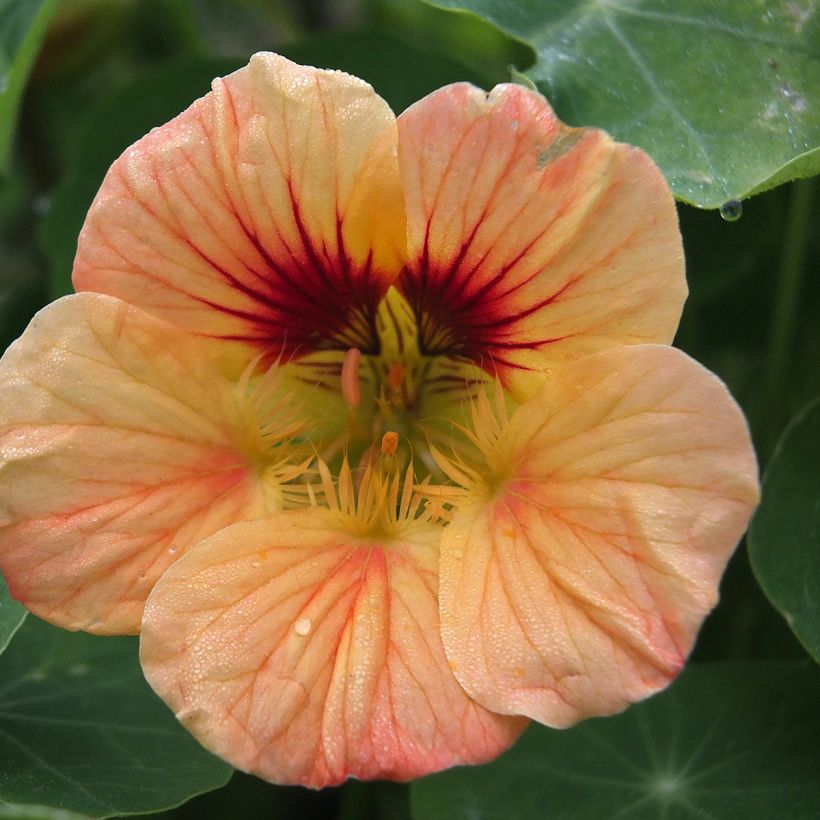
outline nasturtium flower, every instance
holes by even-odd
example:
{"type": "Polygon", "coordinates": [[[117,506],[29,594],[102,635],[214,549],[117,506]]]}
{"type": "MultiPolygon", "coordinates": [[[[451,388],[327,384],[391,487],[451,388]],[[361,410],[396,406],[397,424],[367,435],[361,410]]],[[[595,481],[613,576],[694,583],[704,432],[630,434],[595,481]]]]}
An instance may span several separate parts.
{"type": "Polygon", "coordinates": [[[396,117],[366,83],[343,73],[300,67],[278,56],[262,53],[171,122],[149,133],[112,165],[78,240],[73,294],[42,310],[0,363],[0,564],[14,596],[55,625],[103,634],[140,633],[142,663],[149,682],[202,744],[240,768],[277,782],[324,786],[353,777],[409,779],[455,764],[488,761],[512,744],[529,719],[562,728],[588,716],[612,714],[666,686],[681,668],[757,498],[756,465],[744,418],[719,380],[671,345],[686,292],[681,242],[672,195],[648,156],[595,130],[564,127],[540,94],[510,84],[485,92],[461,83],[437,91],[396,117]]]}

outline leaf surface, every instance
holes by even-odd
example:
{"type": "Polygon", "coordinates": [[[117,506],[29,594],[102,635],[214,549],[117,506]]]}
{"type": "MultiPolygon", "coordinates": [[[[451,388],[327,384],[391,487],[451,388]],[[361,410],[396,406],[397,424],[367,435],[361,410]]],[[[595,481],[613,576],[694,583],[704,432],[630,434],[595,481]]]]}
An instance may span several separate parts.
{"type": "Polygon", "coordinates": [[[525,73],[552,102],[561,118],[570,124],[601,126],[619,140],[643,147],[661,168],[677,198],[700,207],[715,208],[728,201],[743,198],[792,179],[813,175],[820,171],[820,111],[815,102],[820,96],[820,9],[814,0],[520,0],[427,0],[443,8],[470,11],[534,48],[537,62],[525,73]]]}

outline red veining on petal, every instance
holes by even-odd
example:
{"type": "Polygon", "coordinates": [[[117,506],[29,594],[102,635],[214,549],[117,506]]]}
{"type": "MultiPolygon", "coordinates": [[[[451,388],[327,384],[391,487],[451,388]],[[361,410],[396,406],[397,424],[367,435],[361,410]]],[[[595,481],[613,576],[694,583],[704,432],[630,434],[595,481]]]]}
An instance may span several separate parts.
{"type": "Polygon", "coordinates": [[[367,84],[346,75],[301,67],[275,55],[254,56],[249,66],[213,84],[213,91],[169,123],[151,132],[129,149],[112,166],[94,202],[81,235],[74,270],[75,288],[112,294],[200,335],[255,346],[269,361],[283,361],[321,349],[378,352],[375,310],[399,268],[404,244],[403,212],[395,156],[395,118],[367,84]]]}
{"type": "Polygon", "coordinates": [[[438,634],[436,528],[429,527],[396,541],[362,540],[325,526],[333,521],[317,511],[290,513],[230,528],[202,544],[156,586],[146,611],[141,656],[148,680],[206,746],[239,767],[275,782],[321,787],[342,782],[345,778],[407,780],[454,764],[489,760],[505,748],[523,728],[523,721],[494,716],[467,698],[450,671],[438,634]]]}
{"type": "Polygon", "coordinates": [[[641,341],[670,341],[685,293],[681,249],[673,201],[658,171],[640,151],[614,143],[601,131],[563,127],[542,97],[518,86],[499,86],[487,95],[463,84],[444,88],[409,109],[399,118],[400,160],[407,199],[409,260],[399,279],[399,287],[410,303],[419,325],[419,346],[424,354],[462,357],[505,379],[505,370],[539,368],[612,344],[641,341]]]}
{"type": "MultiPolygon", "coordinates": [[[[243,307],[239,308],[163,280],[164,285],[207,307],[243,322],[244,332],[211,334],[201,327],[201,333],[227,340],[247,342],[264,350],[266,363],[277,359],[286,361],[296,355],[321,349],[335,350],[356,347],[366,353],[378,353],[378,338],[375,328],[375,312],[385,290],[384,279],[373,270],[371,254],[358,266],[347,253],[342,229],[342,218],[337,215],[336,248],[316,247],[305,225],[293,186],[289,184],[290,211],[298,232],[301,247],[290,247],[282,242],[288,253],[278,260],[266,247],[267,241],[246,224],[238,207],[231,202],[235,227],[259,256],[254,267],[237,259],[233,270],[226,269],[191,237],[179,232],[174,238],[186,247],[228,286],[241,294],[243,307]]],[[[138,197],[116,165],[112,172],[132,198],[138,197]]],[[[154,169],[153,177],[159,190],[163,189],[162,174],[154,169]]],[[[77,290],[83,290],[82,268],[75,273],[77,290]]],[[[143,200],[139,203],[156,218],[150,203],[143,200]]],[[[127,263],[139,267],[139,261],[128,258],[127,263]]],[[[106,292],[103,284],[95,289],[106,292]]],[[[267,230],[276,231],[272,224],[267,230]]],[[[146,269],[143,275],[152,276],[146,269]]]]}

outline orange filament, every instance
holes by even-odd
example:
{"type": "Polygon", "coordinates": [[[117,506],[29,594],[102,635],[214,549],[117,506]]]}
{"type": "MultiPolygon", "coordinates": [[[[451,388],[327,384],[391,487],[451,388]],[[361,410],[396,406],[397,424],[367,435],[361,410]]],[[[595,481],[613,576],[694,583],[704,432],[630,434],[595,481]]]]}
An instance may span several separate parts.
{"type": "Polygon", "coordinates": [[[390,367],[387,376],[387,382],[393,394],[400,393],[404,382],[405,370],[404,366],[398,362],[394,362],[390,367]]]}
{"type": "Polygon", "coordinates": [[[385,456],[391,456],[395,455],[398,446],[399,438],[399,434],[393,431],[388,431],[383,435],[381,445],[381,453],[385,456]]]}
{"type": "Polygon", "coordinates": [[[361,395],[359,377],[359,373],[361,358],[361,351],[355,348],[351,348],[346,351],[344,357],[341,372],[341,389],[344,400],[351,409],[355,409],[359,406],[361,399],[361,395]]]}

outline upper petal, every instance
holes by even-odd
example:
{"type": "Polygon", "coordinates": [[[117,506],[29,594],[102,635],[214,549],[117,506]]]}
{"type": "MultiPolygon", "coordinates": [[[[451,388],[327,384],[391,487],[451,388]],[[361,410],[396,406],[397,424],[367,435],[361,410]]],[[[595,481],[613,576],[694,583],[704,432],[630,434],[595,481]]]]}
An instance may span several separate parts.
{"type": "Polygon", "coordinates": [[[686,294],[682,248],[673,198],[659,171],[641,150],[616,143],[600,130],[568,128],[559,122],[543,97],[518,85],[499,85],[489,94],[464,83],[437,90],[399,116],[399,153],[408,219],[408,266],[399,283],[421,319],[423,351],[465,355],[508,381],[522,368],[540,368],[617,343],[671,342],[686,294]]]}
{"type": "Polygon", "coordinates": [[[683,665],[702,619],[716,603],[719,578],[751,515],[758,493],[756,463],[744,418],[720,381],[678,350],[660,346],[626,346],[591,355],[562,367],[535,397],[518,408],[488,454],[487,485],[474,487],[443,536],[441,562],[442,639],[456,675],[470,695],[495,712],[527,715],[551,726],[565,726],[587,716],[611,713],[664,687],[683,665]]]}
{"type": "Polygon", "coordinates": [[[291,511],[228,528],[201,543],[162,577],[147,602],[141,637],[141,658],[148,681],[204,745],[236,766],[272,781],[319,787],[338,783],[348,777],[409,779],[456,764],[483,762],[502,752],[523,729],[523,721],[489,713],[465,695],[448,666],[439,635],[437,575],[439,527],[415,521],[402,535],[386,539],[359,538],[343,530],[329,513],[316,509],[291,511]]]}
{"type": "Polygon", "coordinates": [[[256,54],[247,67],[213,83],[213,90],[172,121],[156,129],[132,146],[112,165],[93,204],[80,237],[74,272],[75,288],[110,293],[195,332],[242,342],[285,356],[320,348],[366,348],[374,343],[372,321],[377,303],[402,264],[405,225],[396,154],[395,116],[368,84],[344,73],[301,67],[275,54],[256,54]]]}
{"type": "Polygon", "coordinates": [[[107,633],[137,632],[146,595],[160,574],[192,544],[233,521],[264,514],[276,501],[274,487],[266,483],[265,474],[252,468],[252,438],[238,393],[211,364],[207,347],[200,340],[117,299],[99,294],[81,294],[61,299],[37,314],[25,334],[4,354],[0,366],[0,563],[12,594],[36,614],[63,627],[107,633]]]}

